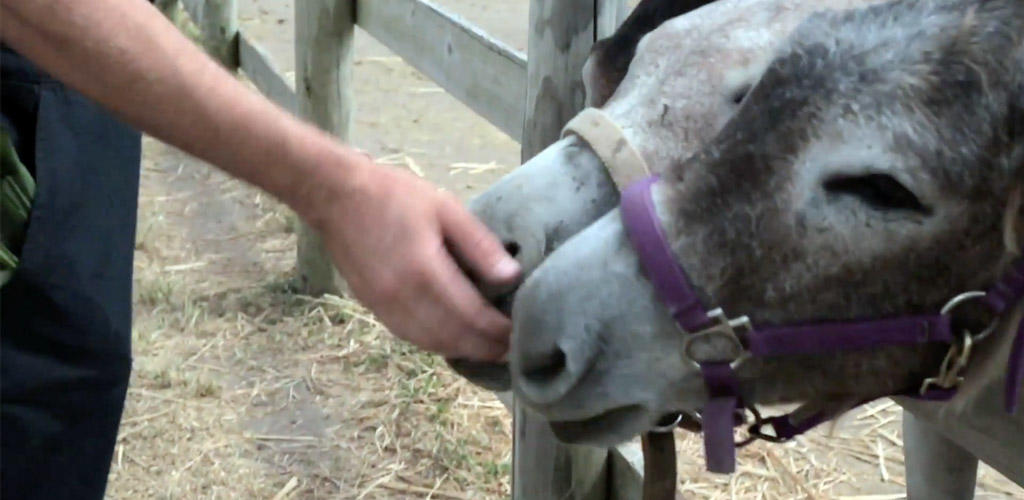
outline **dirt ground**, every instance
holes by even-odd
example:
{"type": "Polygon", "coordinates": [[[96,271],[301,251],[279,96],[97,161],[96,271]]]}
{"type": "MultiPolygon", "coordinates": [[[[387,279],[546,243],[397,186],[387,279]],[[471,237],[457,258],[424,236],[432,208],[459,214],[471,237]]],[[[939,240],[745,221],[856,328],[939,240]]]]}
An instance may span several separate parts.
{"type": "MultiPolygon", "coordinates": [[[[135,368],[110,477],[108,496],[113,499],[284,498],[499,498],[508,496],[511,448],[510,419],[499,401],[454,376],[440,360],[393,339],[356,302],[340,297],[311,298],[294,293],[292,278],[295,242],[291,214],[276,201],[157,141],[146,138],[136,254],[134,353],[135,368]]],[[[384,161],[409,168],[465,197],[481,190],[520,162],[517,145],[366,35],[357,32],[355,74],[357,105],[353,142],[384,161]]],[[[681,490],[689,498],[902,498],[899,412],[889,403],[879,403],[846,418],[830,438],[823,429],[784,447],[757,444],[742,450],[740,472],[726,479],[700,472],[698,440],[680,437],[681,490]]],[[[240,0],[241,25],[268,49],[286,74],[293,75],[291,0],[240,0]]],[[[528,1],[444,0],[438,2],[525,52],[528,1]]],[[[1024,498],[1024,490],[983,467],[978,498],[1024,498]]]]}

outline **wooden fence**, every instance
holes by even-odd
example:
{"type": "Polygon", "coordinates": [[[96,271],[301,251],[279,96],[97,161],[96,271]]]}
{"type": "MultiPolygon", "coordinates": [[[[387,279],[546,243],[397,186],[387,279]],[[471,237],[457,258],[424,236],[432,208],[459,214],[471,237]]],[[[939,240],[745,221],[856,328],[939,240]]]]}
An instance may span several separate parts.
{"type": "MultiPolygon", "coordinates": [[[[611,34],[626,15],[626,0],[530,0],[528,58],[456,16],[424,0],[295,0],[295,88],[281,73],[268,53],[237,24],[237,0],[159,0],[157,4],[168,13],[179,1],[198,28],[206,50],[231,69],[243,72],[262,93],[278,104],[346,141],[352,126],[353,104],[352,82],[354,29],[357,25],[485,119],[521,144],[523,162],[557,140],[562,126],[584,106],[582,67],[594,41],[611,34]]],[[[639,446],[632,443],[610,450],[564,445],[557,441],[546,424],[503,395],[502,399],[514,413],[513,498],[517,500],[611,500],[640,498],[643,466],[639,446]]],[[[313,231],[303,228],[299,233],[297,269],[310,293],[334,292],[343,286],[313,231]]]]}

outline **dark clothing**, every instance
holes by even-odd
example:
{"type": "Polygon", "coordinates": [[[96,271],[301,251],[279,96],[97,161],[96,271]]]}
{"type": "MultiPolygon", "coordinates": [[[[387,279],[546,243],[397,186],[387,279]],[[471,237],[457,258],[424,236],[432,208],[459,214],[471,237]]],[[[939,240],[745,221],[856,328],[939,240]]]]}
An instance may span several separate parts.
{"type": "Polygon", "coordinates": [[[131,282],[140,158],[140,135],[79,94],[46,76],[25,59],[4,46],[0,55],[0,113],[4,127],[11,132],[19,156],[36,178],[37,190],[17,271],[0,296],[0,398],[2,402],[2,426],[0,430],[0,496],[4,499],[99,499],[103,497],[131,367],[131,282]]]}

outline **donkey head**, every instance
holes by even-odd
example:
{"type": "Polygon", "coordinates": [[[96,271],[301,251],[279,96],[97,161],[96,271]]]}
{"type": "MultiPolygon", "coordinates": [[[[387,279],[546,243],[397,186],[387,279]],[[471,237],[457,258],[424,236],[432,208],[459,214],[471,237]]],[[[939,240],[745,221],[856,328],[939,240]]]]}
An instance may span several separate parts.
{"type": "MultiPolygon", "coordinates": [[[[770,61],[776,47],[804,17],[826,6],[839,8],[869,4],[879,0],[722,0],[687,13],[708,1],[643,0],[613,37],[597,43],[584,69],[589,105],[600,106],[623,130],[628,140],[636,147],[653,171],[663,171],[692,155],[733,116],[747,92],[770,61]]],[[[615,207],[619,193],[598,157],[582,140],[572,136],[553,144],[469,203],[471,210],[504,240],[529,275],[556,247],[615,207]]],[[[494,390],[509,389],[507,366],[455,361],[453,367],[474,382],[494,390]]],[[[512,292],[504,290],[491,292],[502,306],[510,307],[512,292]]]]}
{"type": "MultiPolygon", "coordinates": [[[[689,159],[672,164],[654,190],[656,208],[677,258],[704,303],[764,325],[880,317],[935,312],[954,294],[990,285],[1003,270],[1011,249],[1016,249],[1024,162],[1024,3],[1016,0],[900,0],[857,10],[816,14],[803,23],[779,50],[734,116],[707,145],[689,159]]],[[[550,419],[557,434],[566,440],[610,444],[648,429],[664,414],[699,409],[707,398],[699,372],[681,355],[684,337],[643,276],[637,258],[624,233],[618,211],[613,211],[568,241],[531,275],[516,298],[511,363],[514,388],[521,400],[550,419]]],[[[937,369],[944,347],[894,347],[825,357],[796,356],[746,361],[738,369],[744,401],[764,403],[861,399],[909,389],[937,369]]]]}

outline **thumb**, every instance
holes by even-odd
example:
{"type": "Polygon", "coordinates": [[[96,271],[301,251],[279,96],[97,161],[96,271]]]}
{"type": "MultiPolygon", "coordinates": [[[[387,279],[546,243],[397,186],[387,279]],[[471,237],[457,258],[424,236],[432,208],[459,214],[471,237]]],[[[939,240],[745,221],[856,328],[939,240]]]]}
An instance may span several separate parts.
{"type": "Polygon", "coordinates": [[[521,270],[519,263],[506,252],[502,244],[488,228],[457,202],[451,201],[443,204],[440,214],[440,221],[446,242],[458,261],[469,270],[472,276],[486,283],[495,284],[504,284],[513,282],[519,277],[521,270]]]}

